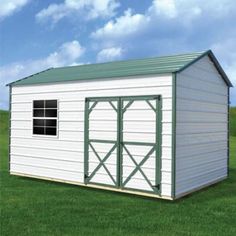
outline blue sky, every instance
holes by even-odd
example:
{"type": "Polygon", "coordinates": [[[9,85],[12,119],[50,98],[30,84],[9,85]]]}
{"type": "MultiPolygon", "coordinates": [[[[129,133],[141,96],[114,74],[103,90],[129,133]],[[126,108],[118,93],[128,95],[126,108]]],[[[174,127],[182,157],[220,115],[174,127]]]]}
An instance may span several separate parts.
{"type": "MultiPolygon", "coordinates": [[[[4,84],[48,68],[53,67],[128,59],[164,55],[212,49],[234,85],[236,86],[236,30],[235,26],[236,18],[236,2],[232,0],[213,0],[209,1],[201,0],[126,0],[122,1],[114,0],[43,0],[0,0],[0,105],[0,109],[8,109],[8,90],[4,84]]],[[[232,88],[231,93],[231,104],[236,106],[236,89],[232,88]]]]}

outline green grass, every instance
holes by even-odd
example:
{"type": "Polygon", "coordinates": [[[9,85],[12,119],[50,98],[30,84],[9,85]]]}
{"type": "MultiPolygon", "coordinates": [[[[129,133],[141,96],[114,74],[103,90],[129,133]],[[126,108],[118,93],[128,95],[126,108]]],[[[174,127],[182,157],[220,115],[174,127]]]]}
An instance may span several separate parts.
{"type": "Polygon", "coordinates": [[[232,136],[236,136],[236,107],[231,107],[230,110],[230,135],[232,136]]]}
{"type": "Polygon", "coordinates": [[[9,114],[0,112],[0,118],[1,133],[0,139],[1,183],[0,190],[1,196],[0,200],[1,212],[0,224],[1,227],[0,236],[11,235],[15,236],[28,235],[105,235],[110,235],[114,236],[119,235],[184,235],[236,235],[236,161],[235,157],[236,149],[236,137],[231,138],[230,174],[228,179],[220,183],[206,189],[174,202],[137,197],[125,194],[119,194],[107,191],[103,191],[64,184],[27,178],[12,176],[7,172],[7,146],[8,140],[6,119],[9,114]]]}

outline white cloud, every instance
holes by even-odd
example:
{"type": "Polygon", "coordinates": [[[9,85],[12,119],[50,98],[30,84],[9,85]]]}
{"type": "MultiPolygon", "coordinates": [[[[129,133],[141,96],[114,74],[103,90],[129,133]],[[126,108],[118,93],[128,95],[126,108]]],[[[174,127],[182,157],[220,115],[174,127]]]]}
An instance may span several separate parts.
{"type": "Polygon", "coordinates": [[[110,48],[106,48],[101,50],[97,55],[97,61],[100,62],[110,61],[114,60],[121,59],[122,55],[124,51],[121,47],[114,47],[110,48]]]}
{"type": "Polygon", "coordinates": [[[117,18],[113,22],[112,20],[106,23],[103,27],[99,29],[95,32],[93,32],[91,36],[98,39],[103,38],[112,38],[125,37],[133,34],[145,27],[149,21],[149,17],[147,17],[142,14],[132,14],[132,13],[131,9],[129,9],[124,12],[124,15],[117,18]]]}
{"type": "Polygon", "coordinates": [[[28,0],[0,0],[0,20],[4,19],[4,18],[9,16],[13,14],[14,12],[18,11],[30,1],[28,0]]]}
{"type": "Polygon", "coordinates": [[[168,17],[173,18],[177,16],[177,11],[176,7],[175,2],[174,0],[155,0],[151,6],[149,10],[152,11],[152,10],[155,11],[156,14],[160,14],[168,17]]]}
{"type": "Polygon", "coordinates": [[[104,41],[112,39],[115,41],[119,40],[122,38],[126,38],[126,39],[132,35],[141,34],[144,30],[156,31],[156,29],[161,27],[164,28],[163,22],[165,21],[166,25],[171,21],[172,24],[176,24],[176,27],[188,26],[192,26],[193,21],[200,18],[204,14],[208,15],[208,17],[218,18],[223,17],[227,14],[236,10],[236,4],[231,0],[214,0],[206,2],[203,0],[153,0],[151,4],[144,14],[133,13],[131,9],[126,10],[123,15],[111,20],[104,24],[104,26],[98,29],[90,35],[96,39],[101,39],[104,43],[104,41]]]}
{"type": "Polygon", "coordinates": [[[202,11],[202,7],[201,0],[195,1],[197,0],[177,0],[179,1],[171,0],[154,0],[152,5],[149,9],[149,11],[154,11],[154,13],[158,16],[163,16],[169,18],[176,18],[180,16],[184,19],[186,20],[186,17],[188,20],[197,16],[201,15],[202,11]]]}
{"type": "Polygon", "coordinates": [[[76,17],[80,16],[80,18],[84,18],[87,20],[94,19],[100,17],[104,18],[107,17],[111,17],[115,15],[115,11],[120,4],[115,0],[65,0],[64,3],[58,4],[51,4],[46,8],[37,13],[36,17],[37,21],[42,22],[49,20],[51,20],[54,25],[56,23],[63,18],[68,17],[76,17]]]}
{"type": "Polygon", "coordinates": [[[25,77],[35,73],[46,69],[50,67],[55,67],[71,65],[79,64],[78,61],[83,54],[85,50],[78,41],[70,41],[72,42],[67,42],[61,45],[58,50],[48,55],[47,57],[36,60],[30,60],[21,62],[17,62],[7,65],[0,67],[0,78],[1,76],[0,87],[1,90],[0,95],[1,95],[0,108],[7,109],[8,105],[8,92],[5,86],[8,83],[25,77]]]}
{"type": "Polygon", "coordinates": [[[225,16],[233,9],[231,8],[235,8],[235,2],[231,0],[210,0],[212,1],[199,0],[153,0],[152,4],[149,9],[149,12],[155,12],[155,14],[160,16],[164,16],[168,18],[175,18],[180,17],[184,20],[193,18],[197,17],[204,13],[214,17],[215,18],[225,16]]]}
{"type": "Polygon", "coordinates": [[[54,66],[54,67],[67,65],[73,63],[83,54],[85,49],[82,47],[78,41],[73,41],[71,42],[67,42],[60,46],[59,50],[49,55],[47,58],[40,60],[39,60],[41,65],[42,64],[54,66]]]}

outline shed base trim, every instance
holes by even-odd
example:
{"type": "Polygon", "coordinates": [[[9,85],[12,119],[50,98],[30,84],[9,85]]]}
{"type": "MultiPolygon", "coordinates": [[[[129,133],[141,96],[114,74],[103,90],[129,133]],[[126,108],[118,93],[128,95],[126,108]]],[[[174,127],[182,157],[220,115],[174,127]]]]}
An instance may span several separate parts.
{"type": "Polygon", "coordinates": [[[10,174],[13,175],[17,176],[33,178],[38,179],[47,180],[56,182],[65,183],[86,187],[99,189],[112,191],[115,192],[125,193],[137,195],[153,198],[163,199],[168,200],[174,200],[173,198],[166,196],[160,196],[152,194],[136,191],[131,191],[122,189],[118,189],[110,187],[103,186],[91,184],[85,184],[80,182],[65,180],[54,178],[45,177],[41,176],[27,174],[16,172],[12,172],[11,170],[10,174]]]}

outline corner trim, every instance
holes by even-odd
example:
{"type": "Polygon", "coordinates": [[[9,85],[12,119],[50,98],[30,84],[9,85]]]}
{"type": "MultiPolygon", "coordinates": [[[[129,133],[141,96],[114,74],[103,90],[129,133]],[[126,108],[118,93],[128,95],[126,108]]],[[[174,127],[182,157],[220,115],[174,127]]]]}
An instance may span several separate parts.
{"type": "Polygon", "coordinates": [[[227,113],[228,111],[227,118],[227,122],[228,120],[227,125],[227,177],[229,177],[229,168],[230,152],[230,87],[228,87],[228,98],[227,113]]]}
{"type": "Polygon", "coordinates": [[[8,171],[10,172],[11,155],[11,116],[12,104],[11,106],[12,100],[11,102],[12,98],[12,87],[13,86],[9,85],[9,116],[8,120],[9,118],[8,123],[8,137],[9,135],[8,140],[9,140],[8,143],[8,171]]]}
{"type": "Polygon", "coordinates": [[[174,200],[175,199],[176,191],[176,73],[173,73],[172,76],[172,167],[171,165],[172,173],[172,177],[171,192],[171,196],[174,200]]]}

